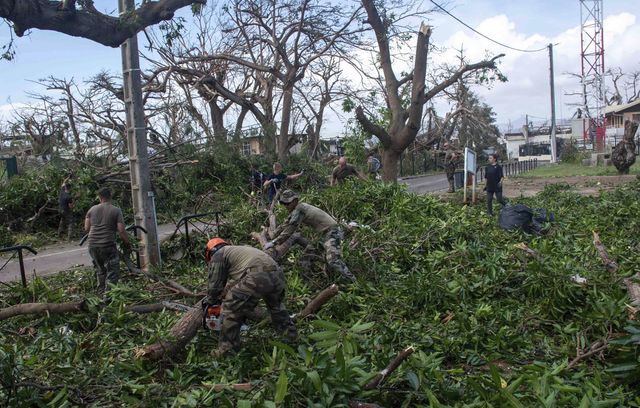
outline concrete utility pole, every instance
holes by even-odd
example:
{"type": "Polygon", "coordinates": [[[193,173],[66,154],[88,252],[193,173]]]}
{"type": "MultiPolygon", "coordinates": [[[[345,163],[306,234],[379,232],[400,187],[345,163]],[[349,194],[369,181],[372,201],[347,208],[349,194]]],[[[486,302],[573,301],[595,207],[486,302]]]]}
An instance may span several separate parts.
{"type": "Polygon", "coordinates": [[[555,99],[554,76],[553,51],[553,46],[550,42],[548,45],[549,52],[550,68],[550,84],[551,106],[551,163],[557,163],[556,138],[556,128],[555,105],[555,99]]]}
{"type": "MultiPolygon", "coordinates": [[[[135,223],[144,228],[147,232],[141,236],[141,248],[140,255],[141,267],[146,270],[150,266],[159,266],[161,261],[159,247],[154,197],[151,188],[148,158],[145,120],[142,95],[137,36],[135,35],[121,45],[123,72],[123,82],[127,132],[127,142],[129,157],[132,199],[135,223]]],[[[121,16],[135,9],[134,0],[119,0],[119,12],[121,16]]]]}

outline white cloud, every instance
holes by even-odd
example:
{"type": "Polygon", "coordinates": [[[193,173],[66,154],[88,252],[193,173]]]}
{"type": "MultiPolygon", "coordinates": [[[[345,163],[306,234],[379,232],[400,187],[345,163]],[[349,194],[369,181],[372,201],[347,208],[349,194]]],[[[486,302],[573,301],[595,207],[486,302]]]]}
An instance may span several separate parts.
{"type": "MultiPolygon", "coordinates": [[[[549,56],[546,50],[535,53],[524,53],[506,49],[468,30],[456,32],[442,42],[449,48],[441,58],[450,62],[454,61],[460,47],[462,46],[469,61],[474,62],[483,59],[488,51],[494,55],[505,52],[506,56],[501,59],[499,68],[510,80],[506,83],[495,84],[493,88],[478,90],[488,104],[492,106],[498,115],[498,122],[503,123],[522,117],[526,114],[541,118],[550,118],[549,56]]],[[[579,85],[576,79],[565,73],[581,73],[580,40],[581,29],[577,25],[555,35],[550,36],[538,33],[528,35],[518,31],[517,25],[506,16],[501,14],[485,19],[477,25],[476,29],[489,37],[516,48],[525,49],[536,49],[545,47],[549,43],[554,43],[554,62],[556,94],[556,114],[558,118],[569,118],[576,109],[566,104],[578,99],[566,95],[566,93],[579,90],[579,85]]],[[[636,23],[637,17],[628,11],[606,17],[604,24],[605,68],[620,66],[626,72],[640,69],[640,26],[636,23]]]]}

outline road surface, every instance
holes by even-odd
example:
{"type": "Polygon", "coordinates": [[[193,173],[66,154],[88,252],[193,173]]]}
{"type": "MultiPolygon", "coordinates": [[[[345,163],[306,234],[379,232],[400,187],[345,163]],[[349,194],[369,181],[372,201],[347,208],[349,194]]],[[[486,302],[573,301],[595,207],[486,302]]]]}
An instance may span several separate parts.
{"type": "Polygon", "coordinates": [[[401,178],[398,181],[407,185],[409,191],[419,194],[435,192],[447,190],[449,186],[445,174],[433,174],[435,175],[417,176],[401,178]]]}
{"type": "MultiPolygon", "coordinates": [[[[92,262],[88,252],[88,246],[79,246],[79,241],[67,243],[58,243],[50,247],[39,250],[37,255],[33,255],[27,251],[23,251],[25,273],[28,280],[33,278],[34,274],[40,277],[51,275],[63,271],[81,267],[91,266],[92,262]]],[[[20,281],[21,277],[19,264],[17,254],[5,265],[9,257],[7,256],[0,258],[0,282],[5,282],[20,281]]],[[[169,238],[173,233],[175,229],[175,224],[163,224],[158,226],[158,234],[161,242],[169,238]]],[[[195,223],[196,227],[201,228],[206,225],[203,223],[195,223]]],[[[189,225],[190,231],[194,229],[193,223],[189,225]]],[[[183,226],[180,231],[185,231],[183,226]]]]}

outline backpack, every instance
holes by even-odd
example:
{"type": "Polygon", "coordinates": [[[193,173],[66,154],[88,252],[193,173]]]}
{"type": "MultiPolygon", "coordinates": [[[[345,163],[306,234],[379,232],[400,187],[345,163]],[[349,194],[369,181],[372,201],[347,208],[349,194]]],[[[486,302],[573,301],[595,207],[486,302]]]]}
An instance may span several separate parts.
{"type": "Polygon", "coordinates": [[[382,166],[380,160],[375,157],[372,156],[368,161],[368,169],[370,173],[377,173],[380,169],[382,166]]]}

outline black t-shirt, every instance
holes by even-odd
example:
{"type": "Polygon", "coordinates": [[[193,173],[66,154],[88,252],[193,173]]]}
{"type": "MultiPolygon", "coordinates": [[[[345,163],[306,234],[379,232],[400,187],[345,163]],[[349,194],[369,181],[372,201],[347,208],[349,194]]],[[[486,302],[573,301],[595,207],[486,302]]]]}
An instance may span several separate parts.
{"type": "Polygon", "coordinates": [[[273,173],[268,176],[267,180],[273,180],[269,186],[268,195],[269,202],[271,202],[276,193],[276,191],[281,189],[283,185],[285,180],[287,179],[287,175],[283,173],[277,174],[273,173]]]}
{"type": "Polygon", "coordinates": [[[63,189],[60,194],[59,201],[59,207],[62,212],[70,212],[71,210],[70,206],[69,206],[73,201],[71,194],[63,189]]]}
{"type": "Polygon", "coordinates": [[[502,167],[498,164],[494,165],[488,164],[485,169],[486,187],[487,192],[495,192],[503,190],[498,185],[503,177],[503,172],[502,167]]]}

